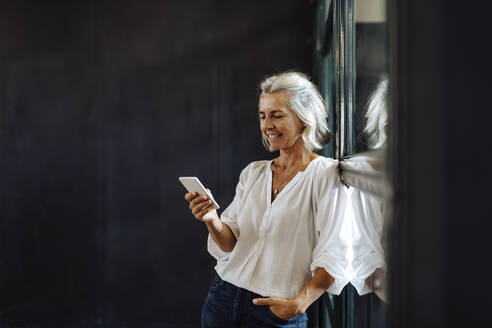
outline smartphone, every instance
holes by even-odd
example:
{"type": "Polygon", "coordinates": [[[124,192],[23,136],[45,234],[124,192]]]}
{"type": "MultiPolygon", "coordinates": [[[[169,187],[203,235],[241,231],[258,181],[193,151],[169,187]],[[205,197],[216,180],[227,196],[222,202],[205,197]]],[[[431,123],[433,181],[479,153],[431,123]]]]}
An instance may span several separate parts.
{"type": "Polygon", "coordinates": [[[179,180],[188,191],[189,192],[196,192],[200,195],[206,195],[212,202],[212,204],[215,209],[219,209],[220,207],[219,206],[213,198],[211,194],[207,191],[198,178],[194,177],[180,177],[179,180]]]}

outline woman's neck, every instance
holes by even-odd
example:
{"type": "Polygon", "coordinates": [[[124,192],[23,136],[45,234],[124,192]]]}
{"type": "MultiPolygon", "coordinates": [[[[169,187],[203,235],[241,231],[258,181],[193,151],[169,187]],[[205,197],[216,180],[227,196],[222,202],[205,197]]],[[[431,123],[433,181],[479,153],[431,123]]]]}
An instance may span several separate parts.
{"type": "Polygon", "coordinates": [[[319,156],[318,155],[310,151],[304,147],[304,143],[302,139],[303,138],[299,138],[297,142],[293,146],[287,149],[280,150],[280,155],[275,160],[275,165],[283,169],[300,165],[307,164],[315,158],[319,156]]]}

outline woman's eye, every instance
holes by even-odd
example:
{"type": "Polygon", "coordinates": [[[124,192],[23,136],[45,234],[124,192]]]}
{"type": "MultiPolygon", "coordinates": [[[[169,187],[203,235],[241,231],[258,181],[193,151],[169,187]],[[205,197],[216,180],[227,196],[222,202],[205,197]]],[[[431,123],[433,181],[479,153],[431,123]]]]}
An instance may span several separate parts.
{"type": "Polygon", "coordinates": [[[259,116],[260,121],[261,120],[265,119],[265,117],[263,116],[259,116]]]}
{"type": "Polygon", "coordinates": [[[278,119],[284,117],[282,116],[273,116],[273,117],[278,119]]]}

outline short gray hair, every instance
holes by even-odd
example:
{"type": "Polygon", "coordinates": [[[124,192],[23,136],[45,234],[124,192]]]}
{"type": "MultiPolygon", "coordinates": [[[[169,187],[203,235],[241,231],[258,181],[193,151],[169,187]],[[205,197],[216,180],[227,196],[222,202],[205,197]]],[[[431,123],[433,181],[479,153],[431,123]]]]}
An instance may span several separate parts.
{"type": "Polygon", "coordinates": [[[375,89],[371,94],[367,103],[365,116],[366,122],[363,132],[367,138],[369,149],[378,149],[384,147],[386,142],[387,137],[386,130],[388,123],[387,97],[388,89],[388,80],[384,77],[377,85],[375,89]]]}
{"type": "MultiPolygon", "coordinates": [[[[312,151],[316,149],[320,149],[330,141],[330,132],[327,124],[328,116],[325,103],[321,95],[316,87],[310,80],[308,76],[302,73],[293,71],[288,71],[277,75],[273,75],[266,78],[261,82],[260,86],[263,94],[267,94],[279,92],[285,92],[288,98],[288,105],[297,115],[302,122],[306,125],[303,131],[302,137],[306,148],[312,151]]],[[[269,141],[262,135],[262,140],[265,147],[269,150],[269,141]]]]}

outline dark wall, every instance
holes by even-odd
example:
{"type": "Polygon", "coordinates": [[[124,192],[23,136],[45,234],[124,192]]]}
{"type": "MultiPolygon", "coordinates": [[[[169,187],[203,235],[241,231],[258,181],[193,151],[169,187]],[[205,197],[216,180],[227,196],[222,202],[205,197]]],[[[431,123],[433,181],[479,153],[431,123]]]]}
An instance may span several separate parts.
{"type": "Polygon", "coordinates": [[[3,327],[155,327],[197,327],[202,303],[213,274],[214,259],[206,253],[206,229],[192,217],[183,198],[185,190],[177,181],[178,176],[197,175],[214,193],[224,209],[232,199],[239,172],[249,161],[272,157],[262,148],[256,115],[258,81],[267,74],[291,68],[311,72],[311,46],[307,41],[312,31],[312,8],[308,1],[92,1],[2,1],[0,7],[0,264],[0,322],[3,327]]]}
{"type": "Polygon", "coordinates": [[[394,109],[393,144],[396,207],[390,249],[390,263],[391,297],[390,301],[391,327],[407,328],[414,327],[492,327],[492,289],[489,280],[492,275],[490,189],[492,178],[489,153],[492,146],[490,131],[492,117],[490,107],[491,48],[489,44],[490,18],[488,6],[478,7],[451,0],[413,0],[399,1],[391,0],[393,25],[391,44],[393,48],[393,75],[394,98],[392,104],[394,109]]]}

